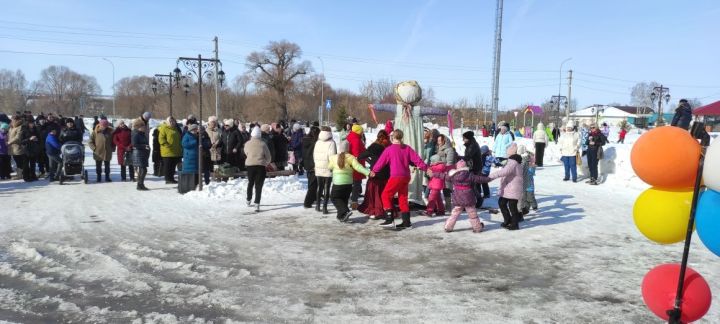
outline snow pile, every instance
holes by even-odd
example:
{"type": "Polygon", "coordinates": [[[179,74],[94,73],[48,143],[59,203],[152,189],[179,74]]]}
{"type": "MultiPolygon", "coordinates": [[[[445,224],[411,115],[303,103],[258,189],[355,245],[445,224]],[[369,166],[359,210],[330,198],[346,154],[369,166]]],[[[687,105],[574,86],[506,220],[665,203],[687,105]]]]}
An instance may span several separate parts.
{"type": "MultiPolygon", "coordinates": [[[[248,184],[248,180],[244,178],[233,179],[226,182],[211,182],[211,184],[203,188],[203,191],[193,191],[184,195],[184,197],[191,200],[199,199],[236,200],[245,200],[248,184]]],[[[265,179],[262,193],[264,197],[277,197],[278,194],[286,195],[287,194],[304,192],[307,189],[305,184],[301,182],[297,175],[290,176],[270,178],[265,179]]]]}

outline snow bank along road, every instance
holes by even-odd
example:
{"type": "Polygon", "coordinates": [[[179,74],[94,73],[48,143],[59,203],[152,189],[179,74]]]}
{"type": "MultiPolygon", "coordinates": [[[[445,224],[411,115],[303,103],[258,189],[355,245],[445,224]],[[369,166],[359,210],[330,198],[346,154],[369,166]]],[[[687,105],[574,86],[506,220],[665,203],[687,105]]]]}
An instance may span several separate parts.
{"type": "MultiPolygon", "coordinates": [[[[473,235],[464,216],[452,234],[442,232],[443,218],[413,217],[415,228],[398,233],[384,230],[359,215],[352,216],[358,223],[346,225],[302,208],[303,185],[299,179],[271,180],[265,193],[263,211],[256,215],[222,185],[213,184],[202,194],[178,195],[175,189],[150,176],[150,192],[136,192],[133,183],[47,185],[43,183],[0,182],[0,320],[22,323],[77,322],[108,323],[305,322],[334,323],[360,322],[435,323],[464,322],[487,323],[655,323],[659,321],[645,308],[640,295],[641,278],[653,265],[679,261],[682,250],[680,245],[658,246],[639,235],[632,222],[631,206],[639,191],[608,184],[597,186],[561,182],[561,166],[549,165],[536,178],[540,211],[528,215],[521,231],[509,232],[500,228],[501,216],[484,214],[487,232],[473,235]]],[[[694,243],[690,263],[708,279],[717,295],[720,291],[718,260],[699,244],[694,243]]],[[[702,323],[720,323],[720,304],[715,296],[714,305],[702,323]]]]}

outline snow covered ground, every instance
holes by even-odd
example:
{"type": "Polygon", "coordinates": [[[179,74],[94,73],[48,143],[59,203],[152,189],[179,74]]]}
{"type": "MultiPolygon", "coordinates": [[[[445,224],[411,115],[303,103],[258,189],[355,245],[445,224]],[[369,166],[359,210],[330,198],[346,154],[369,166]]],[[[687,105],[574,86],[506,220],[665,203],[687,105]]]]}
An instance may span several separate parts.
{"type": "MultiPolygon", "coordinates": [[[[603,166],[608,179],[600,186],[564,182],[555,144],[549,146],[546,167],[538,172],[536,182],[539,210],[528,215],[520,231],[509,232],[500,228],[501,216],[483,213],[487,231],[473,235],[464,215],[452,234],[442,231],[443,218],[413,217],[414,229],[400,232],[385,231],[363,216],[353,215],[354,224],[345,224],[301,207],[306,185],[304,177],[269,179],[264,190],[262,213],[255,213],[244,204],[245,180],[211,184],[203,191],[180,195],[160,178],[149,176],[149,192],[137,192],[133,183],[121,183],[114,165],[113,183],[83,184],[75,181],[63,186],[45,183],[0,182],[0,320],[19,323],[58,322],[127,323],[273,323],[294,322],[343,323],[440,323],[463,322],[492,323],[660,323],[643,304],[639,287],[645,272],[660,263],[680,262],[682,245],[660,246],[649,241],[636,230],[632,220],[632,204],[645,185],[634,176],[629,164],[630,144],[611,145],[605,150],[609,159],[603,166]]],[[[690,265],[706,277],[715,293],[720,295],[720,261],[694,237],[690,265]]],[[[720,298],[714,297],[712,309],[700,323],[720,323],[720,298]]],[[[90,157],[85,165],[94,169],[90,157]]]]}

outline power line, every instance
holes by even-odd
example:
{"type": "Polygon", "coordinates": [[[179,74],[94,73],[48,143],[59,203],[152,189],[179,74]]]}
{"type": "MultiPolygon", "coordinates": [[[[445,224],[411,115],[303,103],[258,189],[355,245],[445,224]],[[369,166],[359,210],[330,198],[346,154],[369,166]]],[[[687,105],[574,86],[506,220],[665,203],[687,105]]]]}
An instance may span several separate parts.
{"type": "Polygon", "coordinates": [[[108,55],[96,55],[84,54],[62,53],[40,52],[22,51],[8,50],[0,49],[0,53],[23,54],[41,55],[54,56],[65,56],[76,57],[109,58],[132,59],[165,59],[176,60],[178,57],[163,57],[141,56],[130,56],[108,55]]]}

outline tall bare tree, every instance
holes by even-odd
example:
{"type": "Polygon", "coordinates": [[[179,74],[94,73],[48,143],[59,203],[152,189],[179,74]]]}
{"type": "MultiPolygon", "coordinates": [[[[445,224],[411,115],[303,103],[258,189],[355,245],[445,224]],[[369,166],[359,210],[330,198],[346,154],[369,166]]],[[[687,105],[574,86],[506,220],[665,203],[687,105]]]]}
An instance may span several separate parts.
{"type": "Polygon", "coordinates": [[[19,70],[13,72],[9,70],[3,69],[0,72],[0,111],[10,113],[17,111],[24,111],[27,103],[26,96],[28,84],[23,72],[19,70]]]}
{"type": "Polygon", "coordinates": [[[283,40],[278,42],[272,41],[265,47],[264,51],[252,52],[246,59],[246,66],[254,75],[254,82],[260,87],[273,90],[275,96],[271,99],[279,110],[282,119],[288,120],[288,92],[293,89],[294,84],[293,80],[299,76],[309,72],[312,68],[309,61],[298,62],[302,54],[300,47],[294,43],[283,40]]]}
{"type": "Polygon", "coordinates": [[[91,97],[101,94],[101,89],[95,77],[90,76],[77,73],[64,66],[55,66],[53,65],[41,71],[41,78],[32,86],[41,94],[47,96],[50,102],[49,106],[54,107],[58,112],[70,115],[77,115],[80,107],[83,103],[87,103],[91,97]]]}
{"type": "Polygon", "coordinates": [[[116,85],[117,95],[117,111],[120,115],[128,117],[134,117],[138,116],[144,112],[149,111],[153,112],[155,116],[164,116],[169,115],[169,105],[163,105],[154,110],[156,101],[168,102],[167,96],[162,94],[166,93],[164,89],[159,89],[157,97],[152,93],[152,86],[153,78],[146,76],[133,76],[123,78],[118,81],[116,85]]]}
{"type": "Polygon", "coordinates": [[[651,98],[651,95],[653,88],[661,85],[657,82],[654,81],[650,82],[641,82],[637,84],[631,88],[631,104],[635,106],[648,107],[652,107],[653,105],[651,98]]]}

